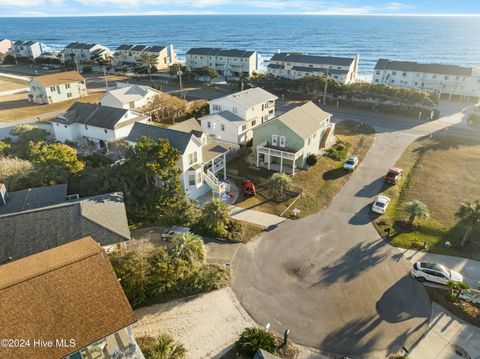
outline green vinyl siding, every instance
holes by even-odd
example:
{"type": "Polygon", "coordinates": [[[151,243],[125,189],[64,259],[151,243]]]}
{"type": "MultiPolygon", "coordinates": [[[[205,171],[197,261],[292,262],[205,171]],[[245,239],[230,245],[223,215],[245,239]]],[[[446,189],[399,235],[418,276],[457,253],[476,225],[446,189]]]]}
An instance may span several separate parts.
{"type": "Polygon", "coordinates": [[[282,122],[278,120],[272,120],[253,129],[253,149],[255,150],[257,146],[261,144],[266,141],[269,141],[271,144],[272,135],[285,136],[286,140],[286,147],[291,150],[298,151],[304,147],[304,140],[287,126],[282,122]]]}

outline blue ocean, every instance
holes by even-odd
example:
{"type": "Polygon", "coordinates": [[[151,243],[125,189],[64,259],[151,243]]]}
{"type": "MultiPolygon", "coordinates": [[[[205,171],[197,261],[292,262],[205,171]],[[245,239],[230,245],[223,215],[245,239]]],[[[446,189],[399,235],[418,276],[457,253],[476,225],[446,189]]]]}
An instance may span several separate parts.
{"type": "Polygon", "coordinates": [[[0,38],[35,40],[43,42],[56,51],[72,41],[97,42],[113,48],[123,43],[173,45],[180,59],[190,47],[212,46],[255,50],[268,60],[276,51],[297,51],[321,55],[349,56],[360,54],[360,74],[366,76],[371,75],[377,59],[381,57],[392,59],[454,64],[467,66],[480,65],[480,17],[362,16],[301,16],[233,15],[229,16],[211,15],[195,16],[67,17],[35,18],[0,18],[0,38]]]}

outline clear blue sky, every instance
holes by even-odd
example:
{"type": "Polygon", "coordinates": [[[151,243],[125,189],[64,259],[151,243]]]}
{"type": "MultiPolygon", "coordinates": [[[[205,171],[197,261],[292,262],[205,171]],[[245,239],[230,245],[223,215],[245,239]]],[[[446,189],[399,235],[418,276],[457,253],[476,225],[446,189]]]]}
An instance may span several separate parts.
{"type": "Polygon", "coordinates": [[[302,14],[368,15],[394,14],[399,15],[418,14],[439,15],[463,14],[465,15],[480,14],[480,0],[388,0],[384,1],[362,0],[0,0],[0,16],[52,16],[63,15],[70,16],[146,14],[144,15],[165,14],[302,14]]]}

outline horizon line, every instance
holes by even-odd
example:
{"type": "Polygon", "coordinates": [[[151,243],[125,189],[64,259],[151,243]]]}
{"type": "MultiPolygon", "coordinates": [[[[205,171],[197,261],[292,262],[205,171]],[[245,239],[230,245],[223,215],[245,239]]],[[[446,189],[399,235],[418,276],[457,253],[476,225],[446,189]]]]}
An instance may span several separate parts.
{"type": "Polygon", "coordinates": [[[93,14],[80,15],[62,14],[49,14],[41,15],[37,14],[27,15],[0,16],[0,19],[13,18],[47,18],[54,17],[58,18],[87,17],[123,17],[134,16],[138,17],[157,16],[352,16],[365,17],[370,16],[379,17],[383,16],[388,17],[480,17],[480,13],[471,14],[467,13],[448,14],[438,13],[414,13],[408,14],[404,13],[400,14],[396,13],[371,13],[359,14],[337,13],[330,13],[326,14],[318,13],[298,13],[294,14],[276,13],[216,13],[218,12],[194,14],[196,13],[163,13],[159,12],[158,14],[129,13],[93,14]]]}

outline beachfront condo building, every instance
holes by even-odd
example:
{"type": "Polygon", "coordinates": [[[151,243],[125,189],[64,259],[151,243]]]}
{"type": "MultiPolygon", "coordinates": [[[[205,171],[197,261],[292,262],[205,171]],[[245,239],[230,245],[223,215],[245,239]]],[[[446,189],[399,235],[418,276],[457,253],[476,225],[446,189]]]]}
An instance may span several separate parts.
{"type": "Polygon", "coordinates": [[[359,59],[359,54],[352,58],[329,56],[317,56],[298,53],[279,52],[272,57],[267,68],[267,73],[273,76],[291,79],[298,79],[307,76],[327,76],[339,83],[348,84],[355,82],[357,78],[359,59]]]}
{"type": "Polygon", "coordinates": [[[110,49],[105,46],[98,44],[90,44],[74,42],[66,46],[62,52],[65,58],[68,59],[75,60],[80,62],[84,61],[101,60],[99,59],[105,60],[112,59],[113,53],[110,49]]]}
{"type": "Polygon", "coordinates": [[[234,49],[229,50],[217,48],[191,48],[186,54],[186,66],[189,71],[206,67],[208,67],[214,70],[222,76],[229,77],[237,77],[242,74],[250,76],[255,72],[259,72],[262,65],[262,60],[258,53],[254,51],[250,51],[234,49]]]}
{"type": "Polygon", "coordinates": [[[27,57],[31,59],[34,59],[41,56],[45,51],[46,46],[40,42],[32,41],[16,40],[12,45],[9,51],[9,55],[10,54],[18,56],[27,57]]]}
{"type": "Polygon", "coordinates": [[[458,66],[454,65],[436,64],[426,64],[408,61],[393,61],[385,59],[379,59],[374,69],[373,84],[383,84],[400,87],[424,89],[436,93],[442,98],[453,100],[480,102],[480,66],[472,68],[458,66]]]}
{"type": "Polygon", "coordinates": [[[113,55],[113,66],[118,67],[125,66],[134,68],[137,67],[143,67],[148,66],[145,62],[146,58],[154,59],[154,65],[158,71],[159,70],[168,69],[169,66],[177,62],[176,56],[172,45],[166,46],[127,45],[123,44],[118,47],[113,55]]]}

